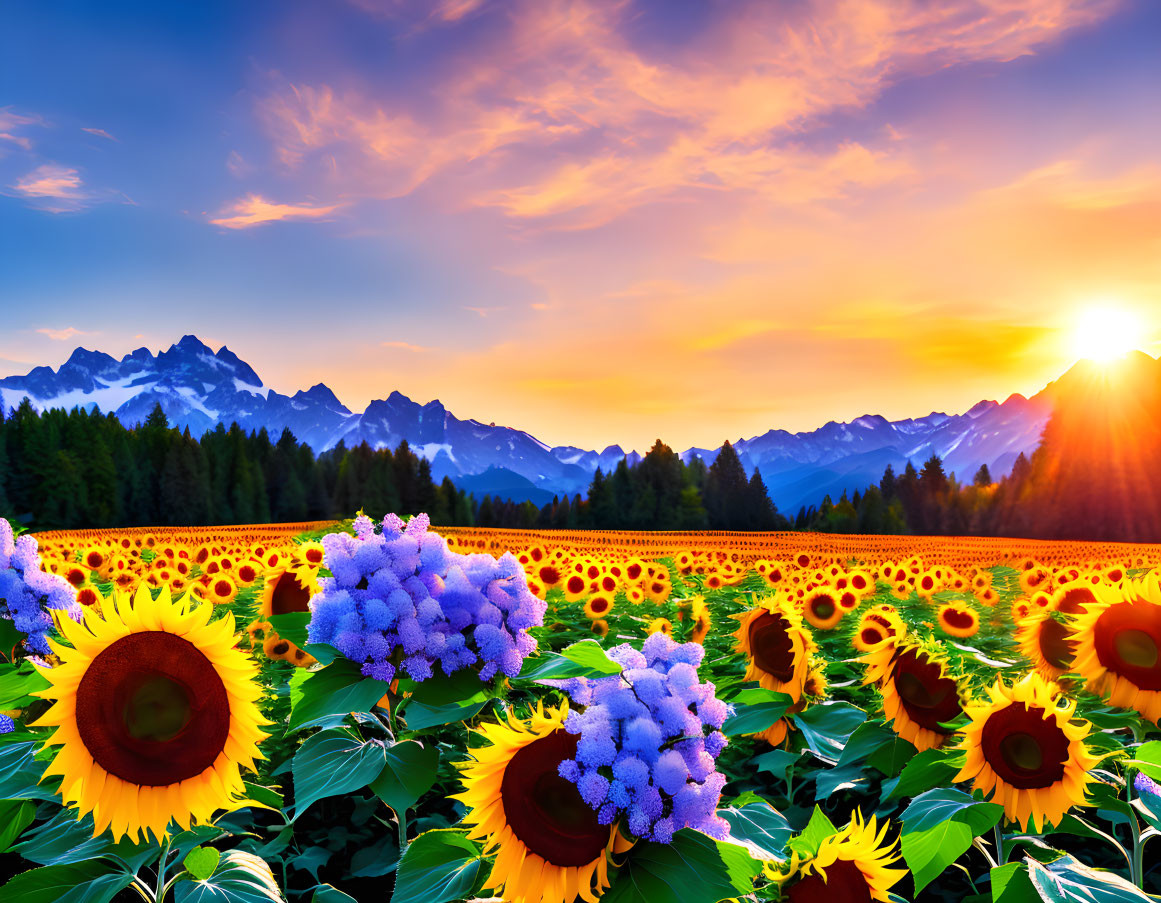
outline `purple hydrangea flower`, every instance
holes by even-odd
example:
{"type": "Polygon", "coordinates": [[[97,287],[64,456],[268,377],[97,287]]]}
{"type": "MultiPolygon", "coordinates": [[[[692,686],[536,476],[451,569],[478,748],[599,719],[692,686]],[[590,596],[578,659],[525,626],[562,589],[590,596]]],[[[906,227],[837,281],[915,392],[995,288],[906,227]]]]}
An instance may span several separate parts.
{"type": "Polygon", "coordinates": [[[579,736],[576,758],[563,761],[558,773],[577,786],[582,797],[597,813],[601,824],[611,823],[619,814],[625,817],[630,833],[666,844],[680,828],[690,827],[720,839],[728,836],[728,824],[715,813],[726,778],[716,770],[716,759],[728,742],[719,729],[729,713],[729,707],[716,698],[714,684],[699,681],[697,668],[705,651],[698,644],[677,644],[660,632],[647,638],[640,652],[625,644],[611,649],[608,656],[623,666],[621,675],[598,679],[578,678],[551,682],[565,691],[581,710],[571,710],[564,729],[579,736]]]}
{"type": "Polygon", "coordinates": [[[444,675],[478,664],[481,681],[502,673],[513,678],[520,672],[524,658],[537,649],[528,629],[542,625],[547,604],[530,593],[520,563],[509,553],[498,560],[487,554],[460,555],[449,550],[443,537],[430,531],[427,514],[414,515],[406,524],[397,516],[389,513],[378,527],[365,514],[355,519],[355,536],[339,532],[323,536],[324,563],[333,575],[320,581],[322,590],[310,600],[309,642],[331,644],[350,660],[360,663],[364,674],[389,682],[401,672],[417,682],[432,676],[437,665],[444,675]]]}
{"type": "Polygon", "coordinates": [[[75,590],[63,577],[42,571],[37,542],[34,536],[25,535],[15,540],[11,526],[6,519],[0,517],[0,616],[12,621],[17,630],[26,635],[23,645],[28,652],[47,656],[51,651],[46,638],[53,627],[52,610],[63,611],[78,622],[82,616],[82,608],[76,601],[75,590]]]}
{"type": "Polygon", "coordinates": [[[0,714],[0,734],[4,734],[12,732],[15,730],[15,723],[11,717],[4,714],[0,714]]]}
{"type": "Polygon", "coordinates": [[[1150,777],[1142,773],[1138,773],[1134,780],[1134,786],[1139,793],[1147,793],[1161,798],[1161,786],[1150,777]]]}

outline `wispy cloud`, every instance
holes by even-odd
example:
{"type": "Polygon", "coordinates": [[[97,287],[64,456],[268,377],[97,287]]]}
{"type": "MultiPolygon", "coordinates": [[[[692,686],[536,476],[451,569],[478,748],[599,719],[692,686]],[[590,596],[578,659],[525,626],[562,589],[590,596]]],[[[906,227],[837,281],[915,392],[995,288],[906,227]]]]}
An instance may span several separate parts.
{"type": "Polygon", "coordinates": [[[107,140],[119,143],[119,139],[118,139],[105,130],[100,128],[82,127],[82,131],[95,136],[107,139],[107,140]]]}
{"type": "Polygon", "coordinates": [[[209,220],[212,224],[231,229],[243,229],[271,222],[296,219],[315,220],[324,220],[341,208],[342,204],[323,206],[308,204],[282,204],[270,201],[257,194],[250,194],[227,206],[217,218],[209,220]]]}
{"type": "Polygon", "coordinates": [[[5,142],[17,146],[26,151],[31,151],[33,146],[32,140],[28,136],[20,133],[28,126],[39,126],[44,124],[43,119],[37,115],[18,114],[10,107],[0,108],[0,142],[5,142]]]}
{"type": "Polygon", "coordinates": [[[36,329],[36,332],[56,341],[68,341],[73,338],[80,335],[88,335],[88,332],[70,326],[62,329],[57,329],[45,327],[36,329]]]}
{"type": "Polygon", "coordinates": [[[87,190],[77,169],[53,163],[47,163],[39,166],[9,186],[15,194],[26,199],[35,207],[53,213],[74,212],[85,208],[96,198],[95,194],[87,190]]]}
{"type": "Polygon", "coordinates": [[[464,310],[477,314],[480,318],[485,318],[491,313],[507,309],[503,306],[484,307],[482,306],[463,306],[464,310]]]}
{"type": "Polygon", "coordinates": [[[422,346],[402,341],[385,341],[380,343],[382,347],[395,349],[418,353],[426,353],[433,349],[427,346],[422,346]]]}

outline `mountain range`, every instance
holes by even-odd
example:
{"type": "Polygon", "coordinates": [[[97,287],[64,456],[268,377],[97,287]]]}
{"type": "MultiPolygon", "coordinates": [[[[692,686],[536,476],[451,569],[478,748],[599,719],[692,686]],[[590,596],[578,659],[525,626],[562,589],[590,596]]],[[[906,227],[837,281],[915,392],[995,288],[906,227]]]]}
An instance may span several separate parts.
{"type": "MultiPolygon", "coordinates": [[[[288,397],[264,386],[256,371],[225,346],[216,352],[189,334],[158,355],[142,347],[119,359],[101,352],[77,348],[59,370],[40,365],[25,375],[0,378],[0,403],[6,411],[27,398],[36,409],[83,407],[113,413],[126,425],[138,424],[159,402],[171,424],[197,434],[234,421],[247,431],[264,428],[275,438],[286,428],[317,452],[365,441],[373,447],[394,447],[405,438],[413,450],[429,460],[437,482],[446,476],[478,497],[489,494],[542,504],[556,494],[584,494],[597,467],[609,472],[624,457],[633,465],[641,456],[614,444],[599,452],[572,446],[549,446],[523,430],[453,416],[438,399],[422,405],[395,391],[357,413],[346,407],[324,383],[288,397]]],[[[1053,407],[1054,387],[1066,381],[1068,375],[1029,399],[1015,393],[1002,403],[983,400],[961,415],[935,412],[920,418],[892,421],[870,413],[847,423],[829,422],[813,431],[792,433],[776,429],[733,444],[748,472],[758,467],[778,508],[792,515],[801,507],[878,481],[888,463],[898,470],[938,453],[948,470],[967,480],[985,463],[996,478],[1008,472],[1019,453],[1032,453],[1053,407]]],[[[711,464],[718,450],[690,448],[680,454],[686,462],[697,456],[711,464]]]]}

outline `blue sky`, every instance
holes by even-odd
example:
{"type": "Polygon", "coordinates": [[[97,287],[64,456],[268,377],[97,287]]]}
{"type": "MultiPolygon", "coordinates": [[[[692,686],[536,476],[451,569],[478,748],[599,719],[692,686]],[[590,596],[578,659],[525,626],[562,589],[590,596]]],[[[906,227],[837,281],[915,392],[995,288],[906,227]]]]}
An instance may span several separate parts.
{"type": "Polygon", "coordinates": [[[422,402],[438,396],[457,415],[518,425],[555,444],[647,446],[657,434],[682,447],[783,427],[797,430],[871,411],[902,417],[1037,389],[1076,359],[1071,325],[1083,310],[1110,304],[1139,314],[1139,346],[1156,353],[1161,115],[1161,4],[1099,0],[922,3],[917,0],[752,4],[357,0],[349,3],[57,4],[7,4],[0,80],[0,375],[61,362],[78,343],[120,355],[142,344],[162,349],[187,332],[232,348],[281,392],[325,381],[353,408],[397,389],[422,402]]]}

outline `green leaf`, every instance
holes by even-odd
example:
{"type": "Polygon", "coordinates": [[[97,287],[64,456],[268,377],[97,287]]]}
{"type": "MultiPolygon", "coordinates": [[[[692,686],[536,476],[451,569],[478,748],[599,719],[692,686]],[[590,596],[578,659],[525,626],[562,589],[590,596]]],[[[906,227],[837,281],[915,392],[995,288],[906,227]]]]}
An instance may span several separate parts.
{"type": "Polygon", "coordinates": [[[330,860],[332,852],[324,846],[314,845],[303,850],[300,854],[289,860],[289,865],[293,868],[309,872],[314,880],[318,881],[318,870],[330,860]]]}
{"type": "Polygon", "coordinates": [[[311,903],[359,903],[354,898],[340,891],[329,884],[318,885],[314,889],[314,893],[311,899],[311,903]]]}
{"type": "Polygon", "coordinates": [[[948,820],[923,830],[904,832],[901,839],[901,848],[905,860],[912,873],[917,894],[970,848],[974,836],[970,827],[961,822],[948,820]]]}
{"type": "Polygon", "coordinates": [[[363,676],[360,666],[346,659],[336,661],[317,671],[297,669],[290,681],[291,713],[288,730],[289,734],[320,724],[330,716],[355,712],[369,712],[374,705],[387,691],[389,686],[386,682],[363,676]]]}
{"type": "Polygon", "coordinates": [[[785,782],[787,770],[797,762],[800,757],[799,754],[780,749],[775,749],[751,759],[751,764],[756,765],[759,772],[765,772],[769,773],[779,780],[785,782]]]}
{"type": "Polygon", "coordinates": [[[903,826],[901,844],[903,856],[913,874],[917,893],[939,875],[971,846],[973,838],[995,826],[1003,814],[1003,807],[997,804],[982,802],[955,788],[939,788],[917,796],[902,813],[903,826]]]}
{"type": "Polygon", "coordinates": [[[398,815],[414,805],[434,784],[437,774],[439,759],[438,749],[433,745],[424,745],[414,740],[408,740],[386,748],[386,764],[380,775],[371,783],[371,790],[398,815]]]}
{"type": "Polygon", "coordinates": [[[728,701],[734,708],[734,714],[727,718],[722,728],[723,733],[729,736],[735,736],[760,733],[771,727],[781,718],[793,703],[793,699],[786,694],[762,688],[749,688],[742,691],[728,701]]]}
{"type": "Polygon", "coordinates": [[[785,817],[767,802],[749,794],[750,801],[736,800],[733,806],[718,810],[718,814],[729,823],[731,839],[746,846],[754,857],[760,859],[784,859],[786,846],[793,832],[785,817]]]}
{"type": "Polygon", "coordinates": [[[363,847],[356,851],[352,857],[349,873],[351,877],[380,877],[394,871],[398,866],[400,850],[394,837],[386,836],[373,845],[363,847]]]}
{"type": "Polygon", "coordinates": [[[401,705],[401,715],[409,730],[416,731],[444,724],[468,720],[476,715],[488,701],[487,689],[473,670],[465,669],[449,677],[434,677],[420,683],[409,698],[401,705]]]}
{"type": "Polygon", "coordinates": [[[797,851],[802,855],[814,856],[825,839],[837,833],[837,829],[822,810],[816,806],[806,827],[799,835],[791,840],[788,845],[792,851],[797,851]]]}
{"type": "Polygon", "coordinates": [[[0,617],[0,655],[9,660],[13,658],[14,651],[20,645],[27,635],[16,629],[12,620],[0,617]]]}
{"type": "Polygon", "coordinates": [[[174,885],[176,903],[269,903],[273,901],[284,903],[285,899],[267,863],[253,854],[235,849],[224,854],[217,870],[210,878],[199,880],[182,879],[174,885]]]}
{"type": "Polygon", "coordinates": [[[283,795],[276,788],[264,786],[244,781],[245,798],[268,806],[274,809],[281,809],[284,804],[283,795]]]}
{"type": "Polygon", "coordinates": [[[880,748],[896,739],[896,735],[879,720],[865,721],[859,725],[850,736],[842,751],[838,761],[839,766],[854,764],[865,761],[880,748]]]}
{"type": "Polygon", "coordinates": [[[888,795],[890,799],[913,797],[932,789],[950,784],[952,779],[959,770],[958,765],[952,763],[947,752],[941,750],[933,749],[921,752],[913,758],[904,766],[898,782],[888,795]]]}
{"type": "Polygon", "coordinates": [[[1161,832],[1161,797],[1146,792],[1141,794],[1134,799],[1132,805],[1153,828],[1161,832]]]}
{"type": "Polygon", "coordinates": [[[1020,863],[1013,862],[990,870],[992,903],[1040,903],[1040,898],[1028,876],[1027,867],[1020,863]]]}
{"type": "Polygon", "coordinates": [[[610,659],[597,641],[592,639],[586,639],[566,647],[561,653],[546,652],[534,658],[527,658],[518,679],[527,680],[563,679],[581,677],[602,678],[620,674],[623,667],[610,659]]]}
{"type": "Polygon", "coordinates": [[[1161,741],[1150,741],[1143,744],[1135,750],[1135,757],[1124,764],[1135,768],[1156,781],[1161,781],[1161,741]]]}
{"type": "Polygon", "coordinates": [[[867,759],[867,763],[889,777],[900,775],[907,764],[917,756],[917,749],[912,743],[900,737],[894,736],[892,740],[875,750],[867,759]]]}
{"type": "Polygon", "coordinates": [[[32,830],[13,850],[27,860],[43,865],[71,864],[111,854],[114,846],[107,833],[97,837],[93,837],[94,825],[90,814],[78,821],[73,810],[62,809],[48,821],[32,830]]]}
{"type": "Polygon", "coordinates": [[[271,615],[266,619],[270,624],[272,628],[280,637],[293,643],[300,648],[307,646],[308,636],[307,628],[311,618],[310,612],[289,612],[283,614],[271,615]]]}
{"type": "Polygon", "coordinates": [[[809,707],[802,712],[792,716],[809,748],[821,759],[830,764],[835,764],[839,759],[848,740],[852,734],[866,719],[866,712],[848,703],[833,701],[826,701],[809,707]]]}
{"type": "Polygon", "coordinates": [[[22,708],[41,698],[31,694],[49,687],[51,683],[41,674],[41,669],[26,660],[17,665],[6,664],[0,666],[0,711],[22,708]]]}
{"type": "Polygon", "coordinates": [[[47,866],[20,873],[0,888],[0,898],[25,903],[109,903],[132,882],[133,875],[123,868],[105,860],[88,860],[83,862],[47,866]]]}
{"type": "Polygon", "coordinates": [[[342,655],[338,650],[328,644],[307,644],[302,647],[304,651],[311,655],[324,666],[328,666],[337,659],[341,659],[342,655]]]}
{"type": "Polygon", "coordinates": [[[1153,898],[1113,872],[1090,867],[1079,862],[1069,855],[1065,855],[1045,865],[1027,856],[1026,861],[1031,881],[1045,903],[1145,903],[1153,898]]]}
{"type": "Polygon", "coordinates": [[[216,870],[220,860],[220,854],[215,848],[199,846],[188,852],[183,862],[185,870],[195,879],[200,881],[210,878],[216,870]]]}
{"type": "Polygon", "coordinates": [[[997,825],[1003,813],[1003,807],[998,804],[980,801],[955,788],[940,788],[922,794],[914,799],[902,813],[903,833],[923,831],[949,820],[964,824],[973,831],[973,838],[997,825]]]}
{"type": "Polygon", "coordinates": [[[854,764],[828,769],[819,769],[814,771],[815,781],[815,800],[820,801],[828,799],[834,794],[841,791],[858,790],[865,790],[869,784],[868,771],[861,765],[854,764]]]}
{"type": "Polygon", "coordinates": [[[0,853],[5,852],[32,822],[35,816],[35,807],[32,802],[25,800],[0,800],[0,853]]]}
{"type": "Polygon", "coordinates": [[[671,844],[638,843],[628,855],[626,863],[618,872],[612,888],[602,896],[602,903],[716,903],[724,899],[744,896],[753,892],[753,879],[761,871],[761,863],[753,858],[745,846],[714,840],[700,833],[684,829],[675,834],[671,844]]]}
{"type": "Polygon", "coordinates": [[[295,794],[295,820],[314,802],[327,797],[350,793],[368,785],[381,773],[386,762],[386,746],[379,740],[364,741],[345,730],[335,729],[320,732],[309,737],[300,747],[292,760],[295,794]]]}
{"type": "Polygon", "coordinates": [[[486,876],[483,859],[477,846],[462,834],[452,830],[432,830],[419,835],[408,847],[399,864],[391,903],[448,903],[472,897],[486,876]]]}
{"type": "Polygon", "coordinates": [[[34,760],[40,744],[34,741],[25,742],[0,745],[0,799],[60,801],[57,795],[50,787],[38,784],[44,773],[47,764],[34,760]]]}

